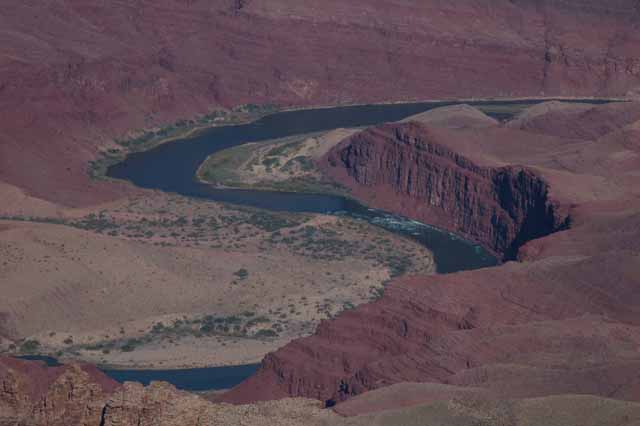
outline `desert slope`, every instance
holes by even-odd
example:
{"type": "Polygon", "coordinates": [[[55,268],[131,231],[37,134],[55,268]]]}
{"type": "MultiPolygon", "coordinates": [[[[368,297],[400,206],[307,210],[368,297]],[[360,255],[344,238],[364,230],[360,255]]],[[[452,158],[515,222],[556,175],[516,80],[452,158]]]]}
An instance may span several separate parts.
{"type": "Polygon", "coordinates": [[[410,272],[427,274],[435,269],[432,254],[418,243],[364,223],[334,216],[273,213],[169,195],[154,194],[104,205],[94,210],[67,210],[62,217],[49,216],[0,219],[0,345],[0,351],[14,353],[21,351],[56,354],[57,358],[142,368],[172,368],[253,363],[292,339],[311,333],[320,320],[352,306],[370,301],[392,276],[410,272]]]}
{"type": "Polygon", "coordinates": [[[640,87],[640,64],[635,51],[639,42],[637,1],[629,0],[603,1],[493,1],[467,0],[451,5],[439,1],[403,2],[397,0],[301,2],[288,0],[214,1],[125,1],[101,5],[72,0],[57,0],[44,6],[37,2],[14,2],[4,6],[0,22],[0,110],[4,122],[0,134],[0,180],[27,190],[29,194],[69,206],[86,205],[119,197],[126,189],[121,186],[91,182],[86,177],[87,163],[104,150],[118,148],[110,141],[147,129],[242,104],[308,105],[419,99],[526,96],[622,96],[640,87]]]}
{"type": "MultiPolygon", "coordinates": [[[[367,203],[433,222],[474,239],[501,253],[521,259],[495,268],[442,276],[401,278],[389,286],[382,299],[323,323],[314,336],[298,340],[265,358],[260,372],[222,398],[233,402],[276,398],[289,395],[339,401],[404,380],[478,387],[501,397],[526,397],[570,393],[584,393],[630,400],[640,399],[640,380],[628,372],[637,370],[640,317],[638,307],[639,223],[638,167],[640,163],[637,123],[640,116],[637,104],[591,107],[590,116],[605,117],[612,107],[628,118],[624,122],[600,121],[601,128],[616,128],[595,140],[568,139],[504,127],[456,130],[428,127],[418,123],[390,124],[368,129],[343,141],[328,154],[325,169],[367,203]],[[496,185],[496,176],[511,175],[509,186],[496,185]],[[534,186],[542,199],[530,198],[534,186]],[[553,227],[540,229],[544,221],[553,227]]],[[[565,125],[580,126],[582,113],[565,125]]],[[[549,119],[552,124],[555,108],[548,108],[549,119]]]]}

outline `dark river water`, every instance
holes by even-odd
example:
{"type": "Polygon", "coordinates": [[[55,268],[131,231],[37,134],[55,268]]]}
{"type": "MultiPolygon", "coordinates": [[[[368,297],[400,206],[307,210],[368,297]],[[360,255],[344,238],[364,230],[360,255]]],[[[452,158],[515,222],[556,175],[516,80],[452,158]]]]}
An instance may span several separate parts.
{"type": "MultiPolygon", "coordinates": [[[[163,381],[171,383],[179,389],[194,391],[203,391],[227,389],[236,385],[257,371],[259,364],[249,364],[247,365],[170,370],[150,370],[116,369],[100,368],[106,375],[119,382],[132,381],[147,385],[153,381],[163,381]]],[[[57,367],[63,365],[55,357],[39,355],[28,355],[15,357],[24,360],[41,361],[50,367],[57,367]]]]}
{"type": "Polygon", "coordinates": [[[250,364],[237,366],[200,368],[176,370],[102,370],[109,376],[118,382],[131,381],[139,382],[146,385],[153,381],[164,381],[169,382],[180,389],[195,391],[222,390],[230,388],[238,384],[256,372],[260,364],[250,364]]]}
{"type": "MultiPolygon", "coordinates": [[[[214,152],[241,144],[333,129],[341,127],[358,127],[394,121],[434,108],[455,103],[428,103],[357,106],[283,112],[267,116],[249,124],[211,128],[194,137],[166,143],[148,151],[132,154],[122,162],[110,167],[107,173],[112,178],[128,180],[140,187],[175,193],[182,195],[279,211],[320,213],[342,215],[358,218],[419,241],[433,252],[438,273],[447,273],[493,266],[499,262],[481,247],[445,231],[382,211],[368,208],[352,200],[338,196],[226,189],[217,189],[195,180],[196,171],[204,160],[214,152]]],[[[184,370],[103,370],[117,381],[138,381],[146,384],[153,380],[167,381],[182,389],[198,391],[229,388],[241,382],[256,371],[257,364],[234,367],[219,367],[184,370]]],[[[534,104],[542,101],[467,102],[477,106],[487,105],[534,104]]],[[[509,118],[503,114],[493,114],[497,119],[509,118]]],[[[47,357],[46,361],[55,363],[54,359],[47,357]]]]}
{"type": "MultiPolygon", "coordinates": [[[[197,169],[208,156],[215,152],[245,143],[262,141],[344,127],[358,127],[396,121],[433,108],[455,104],[455,102],[431,102],[423,103],[356,106],[283,112],[267,116],[249,124],[211,128],[194,137],[166,143],[148,151],[131,154],[122,162],[112,166],[107,170],[107,175],[113,178],[128,180],[140,187],[161,190],[188,196],[279,211],[336,214],[357,217],[415,239],[427,246],[434,254],[438,273],[448,273],[490,266],[497,264],[496,259],[480,247],[444,231],[381,211],[370,209],[350,199],[339,196],[214,188],[195,179],[197,169]]],[[[542,101],[485,101],[468,103],[478,106],[500,106],[514,104],[534,104],[542,101]]],[[[504,114],[489,114],[501,119],[509,118],[504,114]]]]}

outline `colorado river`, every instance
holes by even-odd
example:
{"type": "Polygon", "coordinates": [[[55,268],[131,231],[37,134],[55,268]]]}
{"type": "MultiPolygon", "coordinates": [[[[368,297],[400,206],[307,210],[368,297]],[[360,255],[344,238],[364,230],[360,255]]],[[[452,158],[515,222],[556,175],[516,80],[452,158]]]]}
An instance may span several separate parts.
{"type": "MultiPolygon", "coordinates": [[[[180,389],[192,391],[203,391],[227,389],[239,383],[257,371],[259,364],[248,364],[249,365],[168,370],[133,370],[100,368],[106,375],[119,382],[130,381],[139,382],[146,385],[153,381],[163,381],[168,382],[180,389]]],[[[34,355],[32,356],[18,356],[19,359],[44,362],[49,367],[57,367],[63,365],[56,358],[49,356],[34,355]]]]}
{"type": "MultiPolygon", "coordinates": [[[[437,107],[450,105],[455,103],[426,103],[358,106],[282,112],[270,115],[248,124],[210,128],[194,137],[173,141],[144,152],[132,154],[122,162],[110,167],[107,173],[108,177],[128,180],[140,187],[177,193],[182,195],[279,211],[331,214],[355,217],[417,240],[433,252],[438,273],[448,273],[497,265],[498,260],[481,247],[445,231],[382,211],[368,208],[352,200],[339,196],[213,188],[196,180],[196,171],[203,161],[214,152],[242,144],[328,130],[343,127],[358,127],[394,121],[437,107]]],[[[182,389],[195,390],[222,389],[239,383],[255,371],[256,365],[236,367],[222,367],[206,369],[153,371],[135,370],[105,371],[118,381],[130,380],[137,381],[161,380],[170,382],[182,389]]],[[[542,101],[527,101],[468,102],[477,106],[496,106],[514,104],[534,104],[542,101]]],[[[590,100],[585,102],[598,103],[590,100]]]]}

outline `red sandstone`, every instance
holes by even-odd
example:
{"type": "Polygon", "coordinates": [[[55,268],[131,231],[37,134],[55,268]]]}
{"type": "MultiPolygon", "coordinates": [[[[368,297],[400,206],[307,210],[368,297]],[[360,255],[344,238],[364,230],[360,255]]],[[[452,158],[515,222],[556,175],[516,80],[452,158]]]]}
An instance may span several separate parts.
{"type": "Polygon", "coordinates": [[[0,45],[0,180],[27,190],[32,195],[66,205],[85,205],[116,198],[128,189],[122,186],[89,181],[86,164],[115,139],[135,130],[171,123],[219,108],[248,103],[304,106],[308,105],[446,98],[538,96],[622,96],[640,87],[638,8],[634,0],[532,1],[439,1],[401,2],[390,0],[301,2],[288,0],[214,1],[205,0],[187,1],[175,0],[89,4],[78,0],[47,2],[14,1],[2,7],[0,45]]]}

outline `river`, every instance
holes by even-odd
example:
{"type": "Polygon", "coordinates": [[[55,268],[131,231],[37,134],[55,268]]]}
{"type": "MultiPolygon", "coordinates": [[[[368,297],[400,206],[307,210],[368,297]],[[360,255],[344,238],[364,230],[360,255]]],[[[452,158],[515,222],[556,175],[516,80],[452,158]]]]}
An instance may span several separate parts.
{"type": "MultiPolygon", "coordinates": [[[[433,108],[455,104],[455,102],[432,102],[426,103],[353,106],[280,112],[243,125],[212,127],[194,137],[172,141],[144,152],[131,154],[122,162],[109,167],[107,175],[112,178],[128,180],[140,187],[165,191],[188,196],[279,211],[322,213],[355,217],[417,240],[433,252],[438,274],[495,266],[499,261],[481,247],[448,232],[376,209],[370,209],[355,201],[340,196],[228,189],[218,189],[195,180],[197,169],[207,157],[215,152],[245,143],[262,141],[344,127],[357,127],[395,121],[433,108]]],[[[119,381],[129,380],[147,383],[151,380],[161,380],[171,382],[179,388],[190,390],[224,389],[239,383],[255,371],[256,365],[234,367],[218,367],[190,370],[104,370],[107,374],[119,381]]],[[[498,106],[514,104],[536,104],[544,100],[525,101],[496,101],[466,102],[476,106],[498,106]]],[[[500,119],[509,118],[503,114],[488,114],[500,119]]],[[[603,101],[580,100],[575,102],[599,103],[603,101]]]]}

